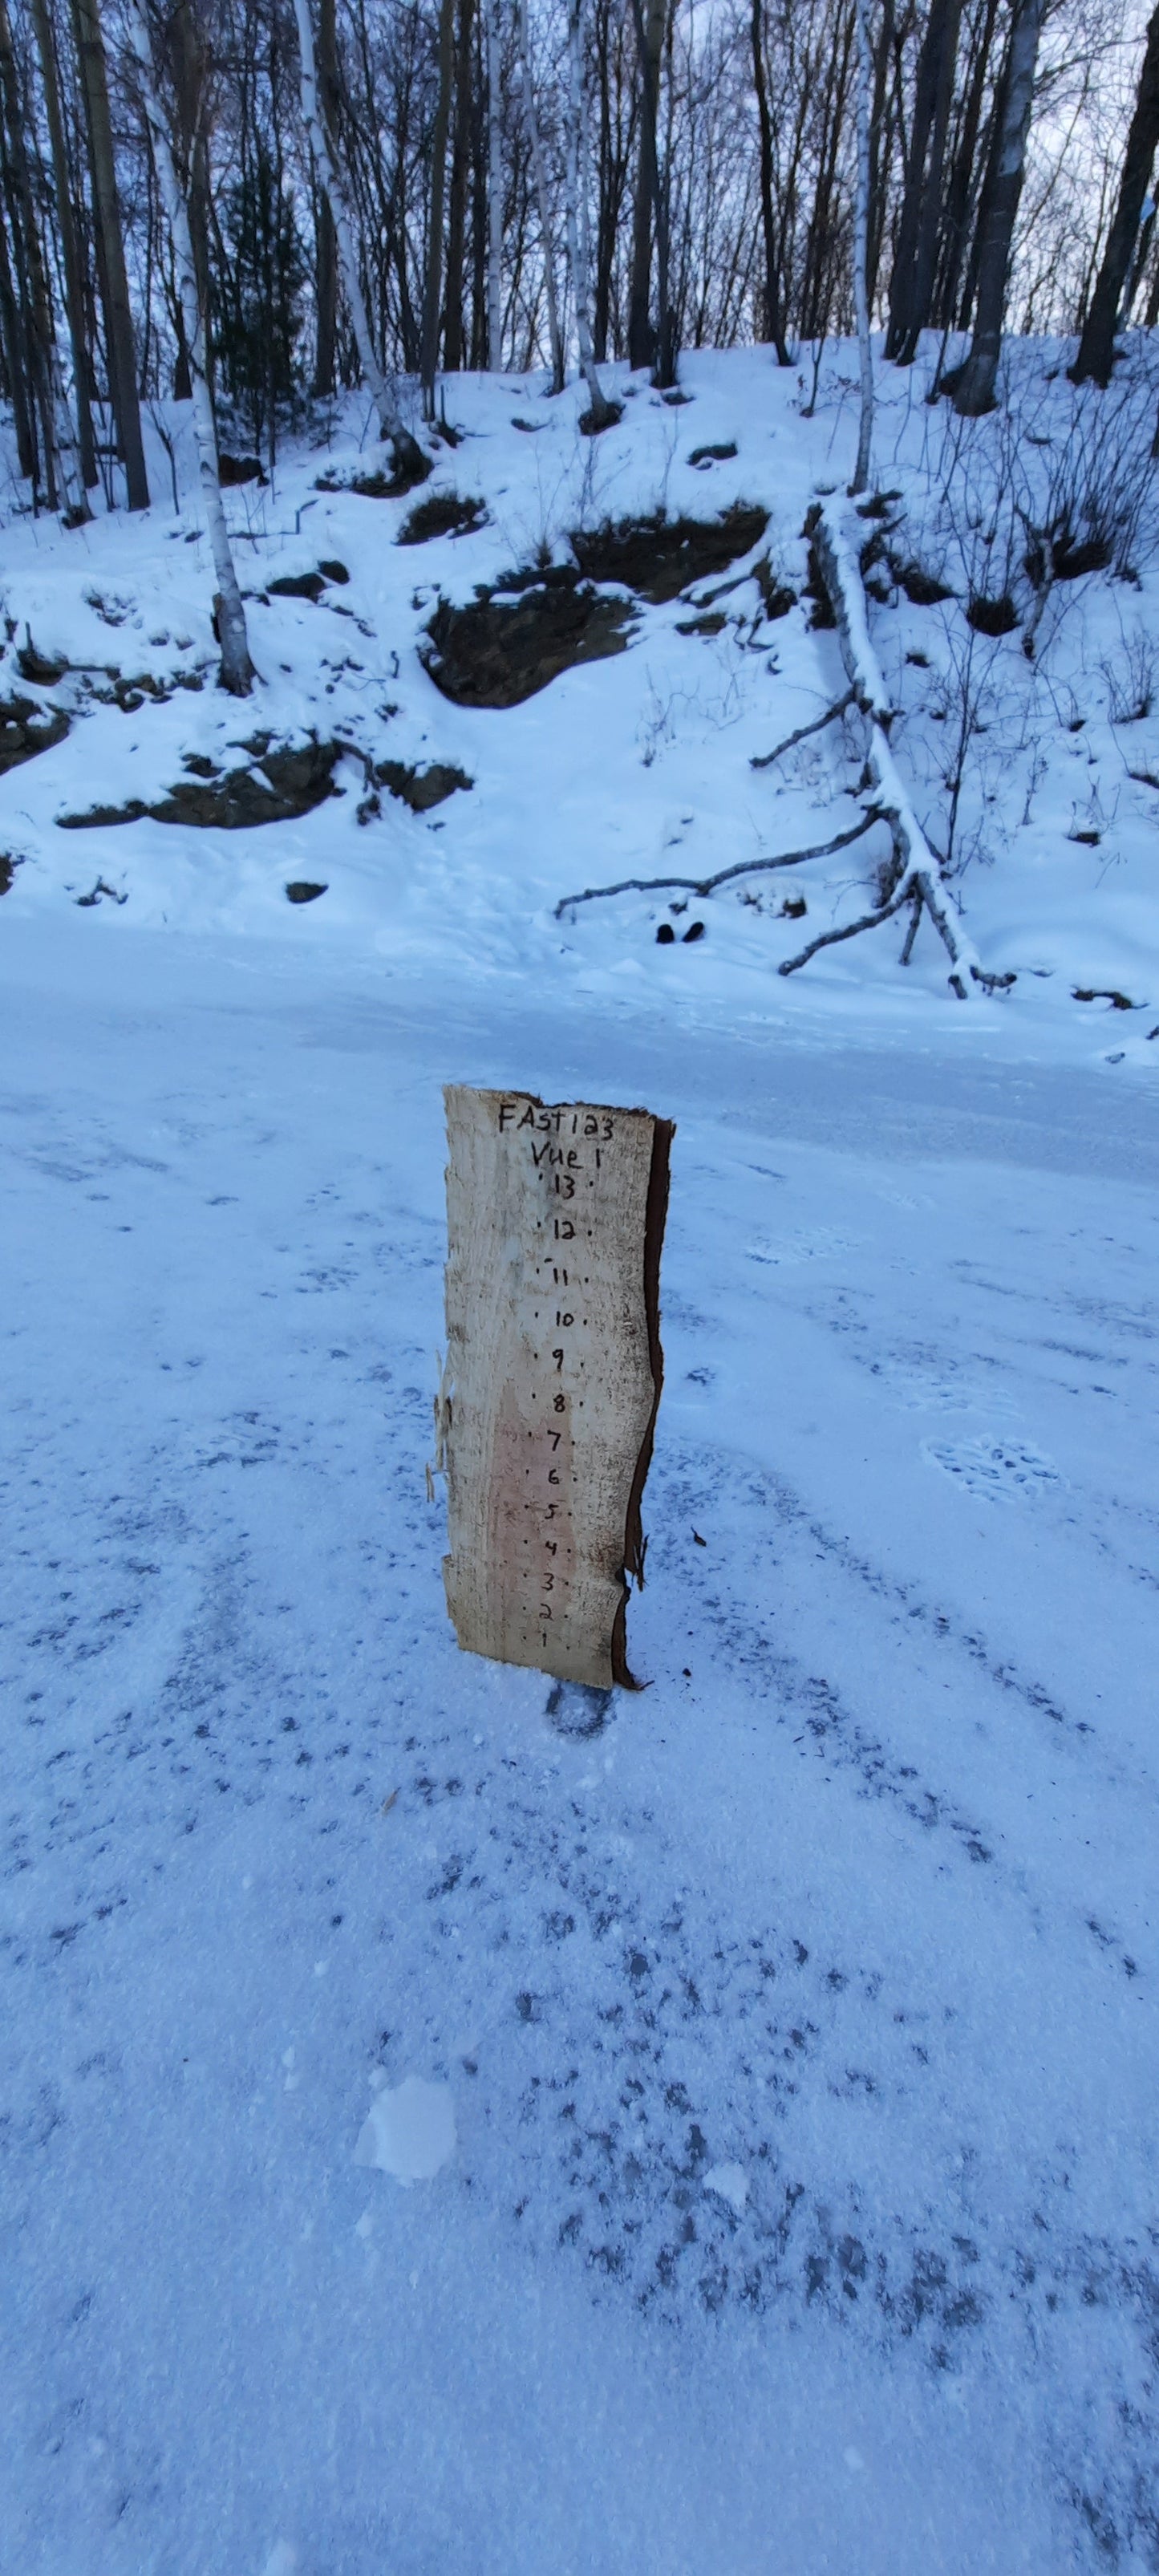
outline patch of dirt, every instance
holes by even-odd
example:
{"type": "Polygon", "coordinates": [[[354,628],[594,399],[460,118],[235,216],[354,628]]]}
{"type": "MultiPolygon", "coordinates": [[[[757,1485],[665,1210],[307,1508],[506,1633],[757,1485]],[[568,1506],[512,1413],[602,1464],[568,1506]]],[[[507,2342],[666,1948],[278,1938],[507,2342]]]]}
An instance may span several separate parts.
{"type": "Polygon", "coordinates": [[[17,649],[16,660],[20,675],[27,681],[39,686],[51,686],[58,682],[70,667],[66,657],[54,657],[38,652],[27,624],[24,644],[17,649]]]}
{"type": "Polygon", "coordinates": [[[320,562],[315,571],[299,575],[285,575],[268,582],[267,596],[301,598],[316,602],[330,584],[347,585],[350,578],[347,568],[337,560],[320,562]]]}
{"type": "Polygon", "coordinates": [[[966,611],[967,622],[977,632],[991,638],[997,638],[1014,631],[1019,622],[1016,608],[1009,594],[993,600],[979,595],[970,599],[966,611]]]}
{"type": "Polygon", "coordinates": [[[257,457],[235,457],[223,452],[219,454],[219,483],[224,488],[232,488],[254,482],[264,486],[268,480],[257,457]]]}
{"type": "Polygon", "coordinates": [[[1146,1006],[1133,1004],[1127,996],[1117,989],[1073,988],[1073,998],[1082,1003],[1089,1003],[1098,1000],[1106,1001],[1116,1011],[1128,1011],[1146,1006]]]}
{"type": "Polygon", "coordinates": [[[715,444],[708,444],[696,447],[690,454],[688,460],[690,467],[701,470],[714,462],[734,459],[738,452],[736,442],[723,442],[715,444]]]}
{"type": "Polygon", "coordinates": [[[260,748],[252,764],[215,775],[201,755],[190,755],[187,764],[200,774],[180,782],[153,806],[132,798],[120,807],[98,806],[83,813],[58,818],[62,829],[84,829],[128,823],[148,816],[157,821],[201,828],[238,829],[302,818],[334,792],[333,770],[348,746],[336,741],[325,743],[312,739],[303,744],[260,748]]]}
{"type": "Polygon", "coordinates": [[[453,491],[443,490],[430,495],[411,509],[400,528],[397,541],[401,545],[416,545],[442,536],[459,537],[472,533],[487,524],[488,514],[482,501],[474,496],[463,496],[453,491]]]}
{"type": "Polygon", "coordinates": [[[378,764],[373,772],[376,783],[387,788],[392,795],[407,804],[411,811],[417,814],[429,811],[459,790],[470,790],[475,782],[457,766],[433,762],[424,768],[389,760],[378,764]]]}
{"type": "Polygon", "coordinates": [[[716,637],[728,623],[725,611],[710,611],[679,622],[676,631],[683,636],[716,637]]]}
{"type": "Polygon", "coordinates": [[[0,775],[63,740],[69,732],[69,718],[60,708],[45,709],[19,694],[0,702],[0,775]]]}
{"type": "Polygon", "coordinates": [[[23,863],[21,859],[8,853],[0,853],[0,898],[10,890],[14,881],[16,868],[23,863]]]}
{"type": "Polygon", "coordinates": [[[493,590],[481,589],[473,602],[460,608],[442,599],[426,629],[430,644],[422,657],[429,675],[441,692],[455,703],[472,707],[509,707],[523,702],[568,668],[624,651],[633,614],[630,600],[606,598],[568,566],[510,576],[493,590]]]}
{"type": "Polygon", "coordinates": [[[607,521],[593,530],[574,530],[569,541],[579,570],[588,580],[619,584],[657,605],[671,602],[694,580],[709,578],[727,569],[759,541],[768,523],[768,512],[758,505],[737,502],[713,521],[700,521],[658,513],[636,520],[607,521]]]}
{"type": "Polygon", "coordinates": [[[299,905],[310,903],[325,893],[328,889],[327,884],[304,880],[295,880],[287,883],[285,890],[287,898],[292,904],[299,905]]]}

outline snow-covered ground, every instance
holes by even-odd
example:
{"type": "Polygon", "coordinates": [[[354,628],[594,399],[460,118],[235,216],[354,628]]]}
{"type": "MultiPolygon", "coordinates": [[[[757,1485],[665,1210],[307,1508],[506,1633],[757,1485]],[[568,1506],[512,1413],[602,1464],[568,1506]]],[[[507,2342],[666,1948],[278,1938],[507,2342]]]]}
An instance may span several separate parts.
{"type": "MultiPolygon", "coordinates": [[[[781,980],[800,922],[714,896],[699,943],[656,947],[666,896],[552,912],[563,893],[690,858],[689,875],[840,828],[856,764],[823,736],[781,777],[746,765],[841,689],[835,642],[794,610],[760,638],[677,636],[687,605],[644,611],[626,654],[570,672],[517,709],[468,713],[440,698],[415,659],[415,592],[491,579],[574,515],[575,421],[522,388],[465,387],[453,408],[479,430],[438,472],[486,498],[492,526],[412,552],[387,543],[406,505],[323,496],[292,536],[320,460],[299,457],[250,508],[284,530],[261,575],[342,556],[359,628],[309,600],[253,608],[264,693],[241,710],[208,689],[130,712],[102,704],[3,782],[3,844],[24,860],[2,905],[5,1811],[0,2566],[17,2576],[822,2576],[1159,2566],[1159,2209],[1156,2204],[1156,1138],[1152,1017],[1070,999],[1103,982],[1159,1012],[1149,790],[1123,789],[1113,847],[1066,843],[1078,759],[1119,757],[1105,705],[1041,754],[1026,828],[1012,751],[1006,845],[964,878],[971,937],[1012,993],[955,1005],[928,925],[903,975],[894,925],[781,980]],[[630,1651],[649,1688],[608,1707],[458,1654],[441,1599],[442,1510],[424,1491],[442,1321],[444,1080],[641,1103],[678,1121],[662,1289],[666,1376],[630,1651]],[[372,756],[455,761],[476,781],[423,820],[393,800],[360,826],[361,769],[303,822],[225,833],[151,822],[62,833],[56,814],[164,787],[234,737],[328,723],[327,680],[344,727],[372,756]],[[326,880],[325,898],[287,905],[292,879],[326,880]]],[[[848,465],[849,403],[803,426],[764,359],[689,362],[690,407],[649,404],[587,454],[609,510],[658,499],[668,444],[671,507],[763,499],[795,587],[806,500],[848,465]],[[691,470],[688,449],[736,439],[738,460],[691,470]]],[[[6,536],[12,642],[133,668],[209,658],[206,562],[160,507],[146,525],[6,536]],[[83,583],[129,601],[120,635],[80,638],[83,583]]],[[[886,673],[956,637],[950,609],[875,611],[886,673]]],[[[1122,601],[1099,579],[1068,606],[1072,680],[1096,672],[1122,601]]],[[[859,900],[857,852],[792,874],[814,928],[859,900]]],[[[894,740],[922,777],[919,711],[894,740]]],[[[1136,720],[1130,765],[1159,767],[1136,720]]]]}

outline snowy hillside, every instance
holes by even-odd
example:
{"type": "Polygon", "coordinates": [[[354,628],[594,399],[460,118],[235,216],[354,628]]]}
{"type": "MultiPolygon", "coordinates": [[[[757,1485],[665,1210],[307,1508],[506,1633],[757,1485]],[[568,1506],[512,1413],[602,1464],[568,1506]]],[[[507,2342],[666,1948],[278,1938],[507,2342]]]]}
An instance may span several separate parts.
{"type": "Polygon", "coordinates": [[[0,2569],[36,2576],[1040,2576],[1159,2567],[1156,1477],[1159,684],[1151,682],[1156,586],[1136,431],[1154,391],[1127,372],[1097,469],[1130,561],[1036,581],[1024,558],[1096,415],[1029,345],[1015,466],[1002,414],[963,425],[884,368],[874,461],[881,511],[858,522],[895,755],[931,844],[968,862],[953,883],[990,988],[956,1001],[934,928],[893,919],[779,974],[812,938],[866,912],[890,843],[865,817],[855,710],[754,766],[846,695],[837,633],[813,621],[806,512],[847,480],[857,427],[853,360],[834,348],[813,417],[762,352],[683,358],[679,407],[621,373],[622,425],[591,441],[535,381],[460,380],[430,481],[399,499],[354,491],[382,462],[357,419],[228,497],[260,685],[243,704],[219,692],[192,460],[170,414],[182,504],[66,533],[17,516],[4,529],[0,955],[3,1030],[4,1740],[0,2569]],[[645,1507],[648,1582],[628,1612],[639,1694],[587,1695],[457,1653],[442,1594],[443,1509],[425,1490],[442,1325],[444,1081],[636,1103],[677,1121],[662,1292],[665,1386],[645,1507]],[[464,531],[399,543],[411,514],[452,494],[464,531]],[[987,636],[966,611],[1010,598],[1015,623],[987,636]],[[567,902],[634,877],[673,883],[567,902]]]}

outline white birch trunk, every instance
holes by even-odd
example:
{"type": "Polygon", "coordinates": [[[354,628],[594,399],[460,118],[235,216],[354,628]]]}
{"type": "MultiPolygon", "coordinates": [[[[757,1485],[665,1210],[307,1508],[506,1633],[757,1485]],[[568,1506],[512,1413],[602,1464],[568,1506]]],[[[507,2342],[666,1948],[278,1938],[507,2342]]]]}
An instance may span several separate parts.
{"type": "Polygon", "coordinates": [[[854,291],[861,380],[861,399],[858,450],[854,476],[849,488],[852,495],[865,491],[869,480],[874,411],[874,386],[868,299],[868,247],[870,179],[870,125],[872,74],[869,22],[870,0],[856,0],[857,32],[856,124],[857,128],[857,166],[854,238],[854,291]]]}
{"type": "Polygon", "coordinates": [[[501,300],[502,188],[499,0],[486,0],[486,36],[488,93],[488,153],[487,176],[488,250],[487,286],[488,362],[492,373],[501,370],[502,306],[501,300]]]}
{"type": "Polygon", "coordinates": [[[201,308],[187,206],[160,97],[142,0],[128,0],[127,23],[139,67],[153,160],[173,246],[177,283],[188,348],[192,398],[203,498],[217,581],[215,609],[221,654],[221,684],[235,696],[249,695],[256,675],[250,655],[244,609],[231,552],[221,490],[216,430],[207,371],[205,316],[201,308]]]}
{"type": "Polygon", "coordinates": [[[418,463],[428,470],[416,442],[403,421],[388,377],[378,363],[361,285],[351,217],[318,98],[315,51],[309,0],[294,0],[300,50],[301,105],[317,173],[331,211],[343,287],[365,382],[377,412],[382,440],[390,447],[396,469],[413,471],[418,463]]]}
{"type": "Polygon", "coordinates": [[[568,32],[569,112],[566,119],[566,208],[568,247],[575,306],[579,364],[589,391],[591,428],[597,431],[616,417],[601,387],[594,356],[590,322],[586,206],[580,203],[584,176],[579,159],[584,125],[580,0],[568,0],[568,32]]]}
{"type": "Polygon", "coordinates": [[[534,179],[543,253],[554,394],[562,393],[565,381],[564,353],[559,314],[545,166],[534,97],[526,0],[516,0],[523,110],[534,179]]]}

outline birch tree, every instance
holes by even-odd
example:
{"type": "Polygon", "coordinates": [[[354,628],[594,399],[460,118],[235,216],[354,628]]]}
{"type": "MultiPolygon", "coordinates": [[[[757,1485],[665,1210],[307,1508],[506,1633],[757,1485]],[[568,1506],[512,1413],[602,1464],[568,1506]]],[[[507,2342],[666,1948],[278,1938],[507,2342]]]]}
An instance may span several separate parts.
{"type": "Polygon", "coordinates": [[[487,184],[488,241],[487,246],[487,352],[489,369],[498,372],[501,366],[502,313],[501,288],[502,232],[503,228],[501,129],[499,0],[485,0],[485,25],[488,131],[487,184]]]}
{"type": "Polygon", "coordinates": [[[199,295],[190,224],[156,72],[143,0],[127,0],[126,15],[130,39],[140,72],[142,95],[153,163],[171,237],[178,290],[187,345],[202,494],[217,580],[214,610],[221,655],[220,684],[235,696],[248,696],[257,675],[250,657],[245,614],[230,547],[221,488],[217,438],[206,361],[206,319],[199,295]]]}
{"type": "Polygon", "coordinates": [[[379,363],[372,337],[359,271],[352,222],[335,154],[319,105],[313,33],[309,0],[294,0],[299,41],[302,110],[318,179],[331,209],[343,287],[364,379],[377,411],[381,437],[390,452],[393,469],[398,479],[414,483],[425,478],[430,466],[402,418],[391,382],[379,363]]]}
{"type": "Polygon", "coordinates": [[[868,256],[870,177],[870,132],[872,71],[869,17],[870,0],[856,0],[857,36],[856,103],[857,157],[854,235],[854,292],[861,384],[859,435],[856,465],[850,491],[853,496],[865,490],[869,479],[874,410],[874,386],[868,293],[868,256]]]}
{"type": "Polygon", "coordinates": [[[99,277],[106,317],[111,398],[125,474],[129,510],[147,509],[150,500],[141,429],[134,338],[116,174],[105,52],[96,0],[73,0],[73,23],[85,103],[91,166],[99,277]]]}
{"type": "Polygon", "coordinates": [[[581,35],[581,0],[568,0],[568,64],[569,110],[566,120],[566,220],[580,368],[588,388],[590,407],[586,423],[593,434],[615,423],[620,414],[603,393],[594,357],[590,320],[590,284],[585,223],[581,226],[581,189],[586,174],[581,170],[581,140],[584,128],[583,107],[583,65],[581,35]]]}
{"type": "Polygon", "coordinates": [[[551,222],[543,148],[533,86],[527,0],[516,0],[516,12],[521,96],[540,227],[552,365],[552,392],[558,395],[564,390],[565,374],[563,342],[559,316],[551,222]]]}

